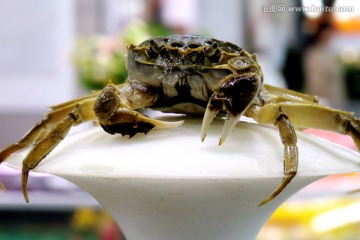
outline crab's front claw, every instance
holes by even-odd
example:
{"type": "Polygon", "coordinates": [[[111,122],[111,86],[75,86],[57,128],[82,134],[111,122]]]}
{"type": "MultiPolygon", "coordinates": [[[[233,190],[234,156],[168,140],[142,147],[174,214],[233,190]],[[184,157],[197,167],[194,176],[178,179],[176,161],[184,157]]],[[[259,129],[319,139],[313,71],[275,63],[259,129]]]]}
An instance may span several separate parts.
{"type": "Polygon", "coordinates": [[[94,105],[94,112],[100,124],[105,131],[111,134],[120,134],[124,136],[127,135],[131,138],[138,133],[147,133],[153,129],[163,129],[176,127],[182,124],[184,121],[173,122],[169,122],[153,119],[142,114],[132,109],[119,95],[119,90],[116,85],[109,83],[101,92],[97,98],[94,105]]]}
{"type": "MultiPolygon", "coordinates": [[[[204,115],[201,131],[201,139],[203,142],[205,138],[212,121],[215,118],[219,111],[223,110],[223,105],[226,105],[225,102],[229,102],[229,100],[225,98],[223,99],[218,98],[215,94],[215,96],[211,97],[204,115]]],[[[230,132],[234,127],[238,121],[241,115],[242,114],[234,114],[228,110],[226,108],[225,110],[227,113],[225,121],[219,142],[219,146],[223,143],[230,132]]]]}
{"type": "Polygon", "coordinates": [[[218,113],[220,109],[214,109],[212,106],[211,108],[213,96],[208,103],[203,119],[201,130],[201,141],[204,141],[211,123],[218,113]]]}
{"type": "Polygon", "coordinates": [[[201,140],[204,141],[209,128],[212,121],[221,110],[227,113],[224,126],[220,137],[219,146],[223,143],[240,118],[251,104],[256,96],[259,88],[260,80],[257,74],[249,74],[237,75],[233,74],[222,80],[220,84],[214,89],[214,93],[209,100],[204,116],[201,131],[201,140]]]}
{"type": "Polygon", "coordinates": [[[115,134],[117,133],[126,136],[132,137],[138,133],[142,133],[146,134],[153,129],[166,129],[176,127],[182,125],[183,121],[170,122],[153,119],[142,114],[138,112],[126,109],[119,109],[113,114],[111,118],[110,118],[105,121],[100,122],[100,124],[105,131],[111,134],[115,134]]]}

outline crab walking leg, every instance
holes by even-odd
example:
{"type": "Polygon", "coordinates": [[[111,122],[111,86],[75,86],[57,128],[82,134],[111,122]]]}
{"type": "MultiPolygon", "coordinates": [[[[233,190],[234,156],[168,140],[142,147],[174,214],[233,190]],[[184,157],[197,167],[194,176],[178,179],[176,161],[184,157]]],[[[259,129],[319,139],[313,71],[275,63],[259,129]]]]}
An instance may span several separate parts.
{"type": "MultiPolygon", "coordinates": [[[[54,110],[73,109],[76,104],[89,100],[94,101],[101,92],[103,90],[97,90],[88,95],[75,99],[65,102],[55,105],[49,107],[54,111],[54,110]]],[[[115,85],[119,88],[123,87],[125,84],[123,83],[121,84],[115,85]]]]}
{"type": "MultiPolygon", "coordinates": [[[[360,120],[354,117],[352,113],[347,112],[326,107],[314,104],[296,103],[280,103],[278,104],[267,104],[260,108],[258,112],[252,116],[259,124],[271,124],[275,122],[275,125],[278,126],[280,132],[280,136],[284,145],[284,167],[285,177],[277,189],[267,198],[258,205],[262,205],[268,202],[279,194],[292,179],[295,176],[297,167],[297,158],[296,136],[293,128],[291,124],[296,127],[303,128],[313,128],[326,130],[348,135],[352,137],[358,149],[360,149],[360,120]]],[[[251,111],[254,113],[257,111],[251,111]]]]}
{"type": "Polygon", "coordinates": [[[354,119],[350,120],[349,119],[349,123],[346,130],[347,131],[346,134],[351,136],[355,144],[356,145],[358,150],[360,150],[360,120],[358,119],[354,120],[354,119]]]}
{"type": "MultiPolygon", "coordinates": [[[[53,114],[53,112],[50,113],[50,114],[45,117],[42,121],[38,123],[20,140],[16,143],[10,145],[4,149],[0,152],[0,163],[4,161],[8,157],[15,152],[29,146],[34,143],[38,140],[42,138],[54,125],[55,124],[57,124],[59,120],[57,120],[58,116],[53,117],[58,114],[53,114]]],[[[64,113],[69,114],[65,111],[59,112],[58,111],[55,113],[59,113],[60,117],[64,113]]]]}
{"type": "Polygon", "coordinates": [[[10,145],[4,149],[0,152],[0,163],[1,163],[8,157],[13,153],[22,149],[30,145],[35,142],[43,131],[43,127],[46,125],[47,119],[44,119],[41,123],[37,123],[21,140],[16,143],[10,145]]]}
{"type": "MultiPolygon", "coordinates": [[[[8,157],[15,152],[25,148],[31,145],[45,137],[51,129],[61,121],[74,109],[76,105],[76,100],[68,102],[50,108],[54,109],[46,114],[42,121],[38,123],[21,139],[16,143],[10,145],[4,149],[0,151],[0,164],[8,157]]],[[[86,109],[91,109],[93,104],[95,100],[95,95],[93,94],[86,97],[79,99],[78,104],[83,105],[90,105],[86,109]]],[[[6,189],[0,180],[0,190],[6,191],[6,189]]],[[[90,111],[86,114],[91,114],[93,111],[90,111]]]]}
{"type": "Polygon", "coordinates": [[[38,123],[20,140],[16,143],[10,145],[4,149],[0,152],[0,163],[4,161],[9,156],[13,153],[22,149],[29,146],[34,143],[50,130],[52,126],[58,122],[58,121],[47,115],[42,121],[38,123]]]}
{"type": "Polygon", "coordinates": [[[274,112],[280,107],[287,115],[294,126],[298,128],[313,128],[331,131],[351,136],[358,149],[360,150],[360,119],[356,118],[353,113],[347,112],[318,105],[312,104],[290,103],[281,103],[279,104],[268,104],[262,107],[255,119],[262,124],[270,124],[274,112]]]}
{"type": "Polygon", "coordinates": [[[55,148],[64,138],[68,133],[71,127],[82,123],[88,121],[95,119],[95,115],[92,113],[93,101],[87,101],[76,105],[72,112],[71,112],[61,121],[49,131],[47,135],[37,142],[27,155],[23,161],[22,174],[22,188],[24,197],[27,203],[29,201],[27,191],[27,187],[28,177],[29,171],[33,169],[55,148]]]}
{"type": "Polygon", "coordinates": [[[4,149],[0,151],[0,164],[9,156],[13,153],[22,149],[29,146],[37,141],[41,140],[50,130],[53,127],[61,121],[75,108],[76,104],[85,105],[90,105],[86,108],[90,110],[88,114],[92,114],[92,106],[95,100],[96,95],[91,95],[85,98],[77,99],[80,101],[73,101],[61,104],[57,106],[51,107],[53,110],[47,113],[41,122],[37,123],[23,138],[16,143],[10,145],[4,149]]]}
{"type": "Polygon", "coordinates": [[[297,142],[297,137],[295,131],[288,118],[287,115],[280,110],[277,118],[274,125],[278,127],[280,135],[280,137],[284,147],[284,177],[282,181],[269,197],[263,200],[259,205],[260,206],[265,204],[275,198],[290,182],[295,176],[297,171],[298,165],[298,148],[296,144],[297,142]]]}
{"type": "Polygon", "coordinates": [[[277,87],[266,84],[263,84],[263,89],[267,91],[270,95],[272,103],[278,103],[291,102],[296,103],[294,102],[302,103],[317,104],[318,100],[317,96],[310,95],[302,93],[287,89],[277,87]]]}

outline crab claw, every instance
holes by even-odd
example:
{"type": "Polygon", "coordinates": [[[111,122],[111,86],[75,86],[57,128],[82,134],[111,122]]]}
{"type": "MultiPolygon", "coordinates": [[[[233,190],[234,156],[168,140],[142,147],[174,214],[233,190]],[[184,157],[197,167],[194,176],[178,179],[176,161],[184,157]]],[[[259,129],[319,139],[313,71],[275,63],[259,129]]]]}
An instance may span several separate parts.
{"type": "Polygon", "coordinates": [[[167,129],[177,127],[183,124],[184,122],[183,120],[179,121],[172,122],[159,120],[151,118],[141,114],[138,114],[137,117],[137,121],[150,124],[153,125],[155,129],[167,129]]]}
{"type": "MultiPolygon", "coordinates": [[[[229,113],[228,113],[226,117],[225,123],[222,130],[221,136],[219,142],[219,146],[223,143],[231,131],[239,120],[241,116],[241,114],[233,115],[229,113]]],[[[218,110],[214,110],[208,107],[205,112],[201,129],[201,141],[204,141],[212,121],[216,116],[219,111],[218,110]]]]}
{"type": "Polygon", "coordinates": [[[229,114],[228,114],[225,121],[219,142],[219,146],[224,142],[226,138],[229,134],[231,131],[235,126],[239,120],[241,116],[241,114],[240,114],[233,116],[229,114]]]}
{"type": "Polygon", "coordinates": [[[167,129],[177,127],[183,124],[184,121],[168,122],[155,119],[145,116],[138,112],[125,109],[121,109],[114,113],[112,117],[105,121],[99,123],[105,131],[111,134],[119,133],[124,136],[127,135],[131,138],[138,133],[142,133],[146,134],[150,131],[154,129],[167,129]]]}
{"type": "Polygon", "coordinates": [[[204,115],[201,131],[201,139],[203,142],[212,121],[220,110],[227,113],[225,122],[219,142],[219,146],[223,143],[240,118],[250,106],[256,97],[258,92],[260,79],[256,74],[249,74],[239,75],[233,74],[223,79],[219,85],[214,90],[213,94],[210,98],[204,115]]]}
{"type": "Polygon", "coordinates": [[[204,115],[201,130],[201,141],[204,141],[211,123],[213,119],[214,119],[218,112],[218,110],[213,110],[208,107],[207,108],[204,115]]]}

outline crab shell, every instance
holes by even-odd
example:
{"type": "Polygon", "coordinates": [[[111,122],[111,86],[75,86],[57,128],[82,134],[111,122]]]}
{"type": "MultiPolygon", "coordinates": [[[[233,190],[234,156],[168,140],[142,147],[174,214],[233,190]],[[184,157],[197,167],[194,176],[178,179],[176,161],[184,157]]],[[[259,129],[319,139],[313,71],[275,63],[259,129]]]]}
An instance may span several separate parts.
{"type": "MultiPolygon", "coordinates": [[[[173,35],[173,36],[153,38],[145,41],[137,46],[133,45],[128,46],[127,68],[128,70],[128,81],[133,88],[156,96],[157,98],[150,107],[165,112],[175,112],[196,115],[202,115],[214,90],[222,79],[232,74],[241,71],[244,73],[256,73],[260,76],[262,81],[262,73],[255,54],[252,55],[233,43],[221,41],[216,39],[190,35],[173,35]]],[[[262,85],[258,85],[260,90],[262,85]]]]}

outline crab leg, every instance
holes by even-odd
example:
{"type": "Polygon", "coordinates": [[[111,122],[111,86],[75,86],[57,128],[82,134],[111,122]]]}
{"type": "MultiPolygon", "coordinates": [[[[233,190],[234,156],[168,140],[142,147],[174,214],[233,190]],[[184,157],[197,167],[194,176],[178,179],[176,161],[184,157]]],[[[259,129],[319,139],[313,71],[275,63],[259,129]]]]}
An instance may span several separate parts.
{"type": "Polygon", "coordinates": [[[56,146],[62,141],[69,131],[72,126],[80,124],[87,121],[96,119],[94,114],[92,114],[93,100],[91,101],[83,101],[82,103],[76,104],[74,109],[62,120],[47,133],[47,135],[40,140],[36,142],[34,146],[27,155],[23,161],[22,174],[22,188],[24,197],[27,203],[29,201],[27,190],[27,184],[29,171],[35,168],[56,146]]]}
{"type": "MultiPolygon", "coordinates": [[[[46,114],[42,121],[36,124],[22,139],[0,151],[0,163],[4,161],[9,156],[15,152],[34,144],[36,145],[29,153],[24,162],[25,166],[23,169],[23,190],[26,201],[28,201],[27,192],[27,186],[28,171],[34,168],[57,144],[52,146],[50,139],[46,139],[49,135],[51,139],[54,139],[54,135],[57,131],[59,135],[59,131],[66,134],[68,130],[64,130],[64,122],[68,121],[69,115],[76,108],[81,108],[80,112],[84,120],[94,120],[95,118],[92,109],[95,99],[94,95],[89,95],[89,96],[79,99],[78,103],[75,101],[68,102],[56,107],[51,108],[54,110],[46,114]],[[46,146],[51,147],[44,151],[43,157],[39,154],[46,146]]],[[[6,190],[2,183],[0,181],[0,189],[6,190]]],[[[64,134],[60,135],[64,136],[64,134]]]]}
{"type": "Polygon", "coordinates": [[[280,135],[281,140],[284,146],[284,177],[282,181],[270,196],[269,196],[260,203],[259,206],[263,205],[275,198],[290,182],[295,176],[297,171],[298,165],[298,148],[296,144],[297,143],[297,139],[295,131],[288,118],[286,114],[280,109],[277,117],[275,121],[274,125],[278,127],[280,135]]]}
{"type": "Polygon", "coordinates": [[[299,103],[318,104],[318,98],[315,96],[310,95],[302,93],[287,89],[277,87],[266,84],[263,84],[263,89],[267,91],[270,95],[272,104],[273,103],[282,103],[286,102],[299,103]]]}
{"type": "Polygon", "coordinates": [[[274,124],[279,128],[280,136],[284,145],[284,171],[285,177],[273,193],[258,205],[262,205],[268,202],[279,194],[293,178],[296,174],[298,157],[296,143],[296,135],[291,125],[298,128],[313,128],[326,130],[340,133],[341,134],[348,135],[352,137],[358,149],[360,149],[360,120],[354,117],[352,113],[347,112],[326,107],[311,103],[281,103],[277,104],[267,104],[260,108],[256,115],[251,115],[259,124],[274,124]],[[319,117],[314,117],[315,115],[319,117]]]}
{"type": "Polygon", "coordinates": [[[358,149],[360,150],[360,119],[355,117],[353,113],[318,105],[318,101],[317,97],[301,93],[286,89],[275,87],[270,85],[264,84],[263,88],[267,92],[270,99],[269,103],[261,107],[260,110],[248,111],[247,115],[260,123],[265,124],[271,123],[271,117],[278,107],[280,106],[284,112],[288,115],[293,125],[298,128],[313,128],[326,130],[336,132],[342,134],[351,136],[358,149]]]}
{"type": "Polygon", "coordinates": [[[331,108],[313,104],[289,103],[281,103],[279,104],[267,104],[261,108],[258,115],[255,119],[260,123],[266,124],[270,123],[274,110],[280,107],[287,115],[294,126],[298,128],[313,128],[331,131],[346,135],[348,135],[352,137],[358,149],[360,149],[360,119],[356,118],[353,113],[351,113],[331,108]],[[319,116],[314,118],[314,115],[319,116]]]}
{"type": "MultiPolygon", "coordinates": [[[[0,164],[9,156],[13,153],[29,146],[46,135],[50,129],[64,119],[75,107],[77,101],[72,101],[57,106],[51,107],[53,110],[46,114],[42,121],[38,123],[20,140],[16,143],[10,145],[1,151],[0,152],[0,164]]],[[[88,104],[92,104],[95,100],[96,95],[91,95],[85,98],[79,99],[78,103],[81,104],[85,103],[88,104]]],[[[88,114],[92,114],[90,110],[88,114]]],[[[88,108],[91,109],[91,107],[88,108]]]]}

